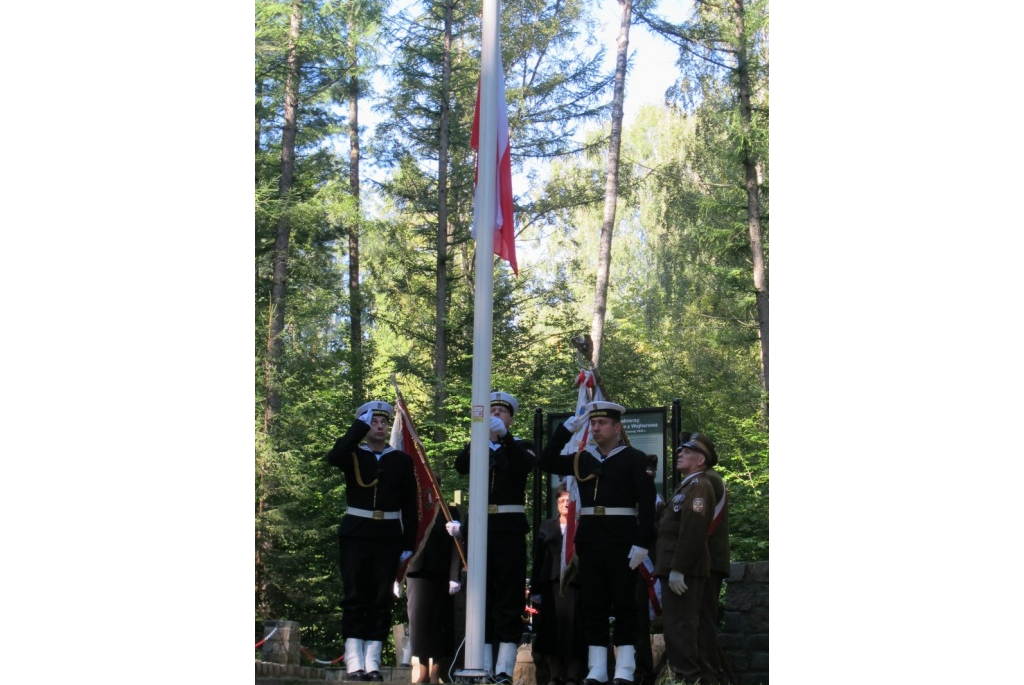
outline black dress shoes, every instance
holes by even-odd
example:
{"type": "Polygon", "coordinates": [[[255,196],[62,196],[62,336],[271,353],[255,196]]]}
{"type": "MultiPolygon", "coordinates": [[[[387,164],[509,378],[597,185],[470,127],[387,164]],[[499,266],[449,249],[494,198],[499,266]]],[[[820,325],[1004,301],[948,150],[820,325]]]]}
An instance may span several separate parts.
{"type": "Polygon", "coordinates": [[[381,682],[383,681],[383,677],[381,672],[377,670],[366,673],[363,680],[368,681],[381,682]]]}

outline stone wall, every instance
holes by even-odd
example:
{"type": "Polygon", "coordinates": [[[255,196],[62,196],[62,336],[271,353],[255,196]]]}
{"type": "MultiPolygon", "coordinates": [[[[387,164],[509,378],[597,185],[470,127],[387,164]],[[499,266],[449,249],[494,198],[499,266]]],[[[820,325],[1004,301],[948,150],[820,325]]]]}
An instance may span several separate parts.
{"type": "Polygon", "coordinates": [[[719,639],[736,685],[769,685],[769,606],[768,561],[752,563],[732,563],[730,576],[726,581],[724,623],[719,639]]]}

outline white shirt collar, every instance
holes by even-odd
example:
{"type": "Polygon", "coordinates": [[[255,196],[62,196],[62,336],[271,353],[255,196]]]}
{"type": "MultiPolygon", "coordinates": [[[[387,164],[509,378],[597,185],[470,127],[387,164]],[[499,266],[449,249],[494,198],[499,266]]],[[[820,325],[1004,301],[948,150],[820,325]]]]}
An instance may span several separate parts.
{"type": "Polygon", "coordinates": [[[360,445],[360,447],[374,454],[377,460],[379,461],[381,457],[389,452],[395,449],[388,444],[385,444],[383,450],[379,453],[376,452],[371,448],[365,442],[360,445]]]}
{"type": "Polygon", "coordinates": [[[621,444],[610,451],[609,455],[601,455],[601,454],[596,445],[590,445],[587,447],[587,451],[594,455],[598,460],[602,462],[607,459],[610,458],[622,450],[626,449],[626,445],[621,444]]]}

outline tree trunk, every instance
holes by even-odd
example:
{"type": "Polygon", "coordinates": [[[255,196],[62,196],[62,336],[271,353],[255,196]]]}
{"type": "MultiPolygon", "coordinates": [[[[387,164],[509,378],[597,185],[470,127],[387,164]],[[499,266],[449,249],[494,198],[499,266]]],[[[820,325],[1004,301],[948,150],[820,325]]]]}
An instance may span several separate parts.
{"type": "MultiPolygon", "coordinates": [[[[748,229],[752,256],[753,276],[761,353],[761,386],[766,396],[769,388],[769,338],[768,287],[760,218],[757,164],[752,155],[750,141],[752,118],[749,62],[747,58],[743,0],[734,0],[733,5],[737,53],[738,99],[743,130],[742,153],[747,201],[748,229]]],[[[762,406],[767,419],[767,399],[762,406]]]]}
{"type": "Polygon", "coordinates": [[[297,123],[299,68],[297,50],[301,10],[301,0],[293,0],[287,57],[281,161],[281,174],[279,184],[279,197],[282,204],[282,210],[276,231],[273,266],[273,281],[271,297],[272,315],[268,345],[267,402],[265,413],[265,423],[269,435],[273,427],[274,418],[280,408],[281,400],[277,385],[273,377],[283,352],[283,338],[290,230],[289,213],[289,200],[295,164],[295,146],[297,123]]]}
{"type": "Polygon", "coordinates": [[[617,201],[619,156],[621,143],[624,95],[629,34],[632,11],[632,0],[619,0],[622,16],[617,42],[617,52],[607,176],[606,180],[604,214],[602,223],[596,279],[595,303],[591,335],[593,341],[592,366],[596,369],[599,365],[607,303],[607,294],[610,268],[612,239],[617,201]]]}
{"type": "MultiPolygon", "coordinates": [[[[350,310],[350,365],[352,384],[353,405],[358,406],[364,402],[364,375],[361,320],[363,308],[359,280],[359,240],[360,222],[358,218],[349,228],[349,288],[350,310]]],[[[349,81],[348,89],[349,103],[350,175],[350,191],[356,203],[356,216],[361,217],[360,209],[359,167],[360,157],[358,122],[358,101],[360,89],[358,78],[354,76],[349,81]]],[[[353,45],[352,50],[354,56],[355,50],[353,45]]]]}
{"type": "Polygon", "coordinates": [[[445,4],[444,35],[444,52],[442,58],[442,90],[439,129],[438,184],[438,221],[436,243],[436,278],[435,323],[436,336],[434,370],[435,381],[434,404],[434,416],[435,420],[434,439],[437,444],[444,441],[443,427],[445,415],[444,405],[446,398],[448,278],[448,246],[450,241],[448,215],[448,194],[447,179],[450,109],[449,99],[451,75],[453,0],[447,0],[445,4]]]}

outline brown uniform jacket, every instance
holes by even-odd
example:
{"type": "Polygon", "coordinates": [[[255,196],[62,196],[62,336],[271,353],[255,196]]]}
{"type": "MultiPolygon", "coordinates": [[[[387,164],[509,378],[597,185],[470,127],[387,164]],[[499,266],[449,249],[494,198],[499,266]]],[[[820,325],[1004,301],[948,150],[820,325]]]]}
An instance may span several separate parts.
{"type": "Polygon", "coordinates": [[[662,511],[658,529],[656,547],[655,575],[667,577],[672,570],[680,572],[687,576],[708,577],[710,573],[710,557],[708,549],[708,532],[716,503],[715,495],[710,481],[702,472],[684,480],[677,488],[662,511]]]}
{"type": "Polygon", "coordinates": [[[704,473],[711,483],[716,499],[716,508],[723,503],[723,497],[726,497],[718,524],[714,531],[710,534],[708,542],[711,566],[711,570],[727,577],[730,573],[730,561],[728,499],[726,495],[726,488],[722,478],[714,469],[709,469],[704,473]]]}

